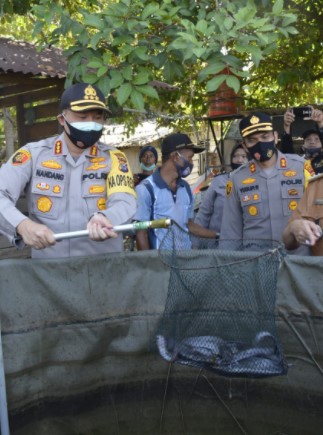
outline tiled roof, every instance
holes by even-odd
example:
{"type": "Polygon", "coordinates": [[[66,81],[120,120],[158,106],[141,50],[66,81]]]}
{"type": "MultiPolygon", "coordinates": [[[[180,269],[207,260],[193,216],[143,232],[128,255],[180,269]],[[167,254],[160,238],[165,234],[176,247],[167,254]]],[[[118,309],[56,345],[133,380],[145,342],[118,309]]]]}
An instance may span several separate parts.
{"type": "Polygon", "coordinates": [[[16,41],[5,38],[0,38],[0,70],[7,73],[10,72],[29,74],[37,76],[65,78],[67,70],[66,60],[63,56],[61,50],[54,48],[47,48],[40,52],[38,52],[35,46],[27,42],[16,41]]]}
{"type": "MultiPolygon", "coordinates": [[[[6,73],[11,72],[27,74],[31,74],[37,76],[65,78],[67,71],[67,62],[60,49],[54,48],[47,48],[40,52],[38,52],[34,44],[26,42],[13,40],[6,38],[0,38],[0,70],[6,73]]],[[[175,87],[160,81],[154,80],[149,83],[155,88],[161,88],[167,90],[175,90],[175,87]]]]}

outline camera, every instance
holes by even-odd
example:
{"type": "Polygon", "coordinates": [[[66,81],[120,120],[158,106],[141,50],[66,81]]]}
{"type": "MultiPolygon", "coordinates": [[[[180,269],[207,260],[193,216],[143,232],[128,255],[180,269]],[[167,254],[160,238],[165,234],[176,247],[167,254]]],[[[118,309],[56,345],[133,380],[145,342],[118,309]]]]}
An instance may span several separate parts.
{"type": "Polygon", "coordinates": [[[312,111],[311,107],[307,106],[303,106],[305,107],[298,107],[292,108],[293,114],[298,118],[307,118],[311,117],[312,111]]]}

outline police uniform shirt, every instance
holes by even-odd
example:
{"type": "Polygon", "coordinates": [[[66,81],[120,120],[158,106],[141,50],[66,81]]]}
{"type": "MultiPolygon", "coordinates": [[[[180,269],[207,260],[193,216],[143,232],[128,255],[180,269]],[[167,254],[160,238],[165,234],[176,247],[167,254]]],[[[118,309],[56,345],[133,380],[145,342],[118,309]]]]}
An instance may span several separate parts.
{"type": "Polygon", "coordinates": [[[204,196],[195,219],[195,222],[205,228],[213,230],[219,235],[220,233],[223,211],[225,199],[226,185],[229,177],[229,173],[221,173],[223,174],[216,175],[212,181],[204,196]]]}
{"type": "Polygon", "coordinates": [[[296,155],[284,155],[278,151],[276,164],[271,171],[266,173],[254,160],[236,170],[232,175],[226,186],[227,199],[225,203],[221,229],[221,239],[268,239],[281,241],[283,231],[293,210],[295,210],[304,190],[304,159],[296,155]]]}
{"type": "MultiPolygon", "coordinates": [[[[172,191],[160,175],[160,169],[157,169],[153,174],[139,184],[136,188],[138,207],[134,218],[139,221],[157,219],[170,218],[185,230],[188,231],[188,221],[193,218],[194,213],[193,208],[193,198],[190,187],[186,181],[182,179],[177,179],[177,188],[176,193],[172,191]],[[148,182],[151,187],[147,186],[148,182]]],[[[151,249],[159,248],[161,242],[165,235],[167,230],[163,229],[155,229],[153,230],[148,230],[149,240],[151,249]]]]}
{"type": "MultiPolygon", "coordinates": [[[[63,134],[58,137],[51,138],[28,144],[16,152],[0,170],[0,227],[1,233],[7,236],[12,243],[19,247],[24,243],[16,234],[16,227],[26,217],[14,206],[21,194],[25,191],[30,219],[47,226],[55,233],[68,232],[86,229],[90,217],[96,212],[101,212],[115,225],[126,223],[132,218],[136,208],[136,202],[132,175],[127,161],[123,153],[113,148],[103,144],[97,144],[86,150],[75,161],[69,152],[63,134]]],[[[117,239],[110,239],[100,242],[93,241],[88,237],[63,240],[50,247],[40,250],[32,250],[32,258],[45,258],[77,256],[120,251],[123,250],[123,238],[121,233],[117,239]]]]}

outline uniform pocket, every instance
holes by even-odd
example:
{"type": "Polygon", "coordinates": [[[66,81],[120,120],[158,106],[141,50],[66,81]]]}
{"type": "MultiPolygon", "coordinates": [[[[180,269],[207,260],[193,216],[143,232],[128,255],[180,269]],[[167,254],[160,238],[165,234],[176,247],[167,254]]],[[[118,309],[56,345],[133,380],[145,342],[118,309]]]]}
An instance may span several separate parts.
{"type": "Polygon", "coordinates": [[[39,178],[35,177],[32,181],[31,194],[31,205],[32,213],[36,216],[45,217],[49,219],[56,219],[60,216],[64,209],[64,201],[63,197],[64,193],[64,184],[61,180],[53,179],[49,179],[39,178]]]}
{"type": "Polygon", "coordinates": [[[242,207],[244,218],[251,219],[258,219],[263,217],[264,215],[264,204],[262,203],[261,196],[261,192],[251,192],[253,193],[241,194],[240,197],[240,202],[242,207]]]}
{"type": "Polygon", "coordinates": [[[298,204],[299,201],[302,196],[303,192],[303,186],[296,185],[296,186],[286,184],[282,186],[282,198],[283,212],[284,216],[288,216],[297,208],[298,204]]]}
{"type": "Polygon", "coordinates": [[[88,216],[89,217],[94,213],[98,211],[106,209],[106,180],[96,180],[94,181],[88,180],[82,183],[82,196],[85,201],[86,206],[87,210],[88,216]]]}

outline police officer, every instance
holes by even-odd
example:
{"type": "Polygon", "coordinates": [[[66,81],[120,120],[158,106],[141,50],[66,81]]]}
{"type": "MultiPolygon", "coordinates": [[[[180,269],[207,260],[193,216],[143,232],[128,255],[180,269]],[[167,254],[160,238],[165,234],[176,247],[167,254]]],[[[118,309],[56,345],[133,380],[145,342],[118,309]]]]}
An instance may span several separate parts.
{"type": "Polygon", "coordinates": [[[292,211],[296,209],[298,202],[303,194],[305,178],[310,176],[304,167],[304,159],[296,155],[285,155],[279,152],[276,148],[278,137],[274,130],[270,116],[259,111],[241,119],[239,126],[245,150],[251,155],[252,159],[249,163],[237,169],[232,175],[226,186],[226,200],[224,208],[221,230],[221,239],[262,239],[281,240],[283,230],[292,211]]]}
{"type": "MultiPolygon", "coordinates": [[[[220,233],[225,198],[226,185],[231,173],[221,173],[215,176],[204,196],[195,219],[195,222],[203,227],[214,230],[219,237],[220,233]]],[[[230,160],[232,170],[235,170],[242,165],[248,162],[248,155],[242,144],[238,144],[233,149],[231,153],[230,160]]]]}
{"type": "Polygon", "coordinates": [[[100,90],[94,86],[86,83],[78,83],[65,90],[62,95],[58,120],[64,132],[59,136],[27,144],[17,151],[0,170],[0,231],[17,247],[28,245],[32,247],[32,258],[67,257],[121,251],[123,247],[122,235],[114,232],[111,227],[130,221],[135,211],[136,203],[132,174],[126,158],[122,152],[99,142],[107,112],[104,96],[100,90]],[[82,230],[88,228],[89,237],[67,239],[56,243],[54,233],[82,230]],[[16,208],[16,201],[25,191],[28,208],[28,218],[16,208]]]}

